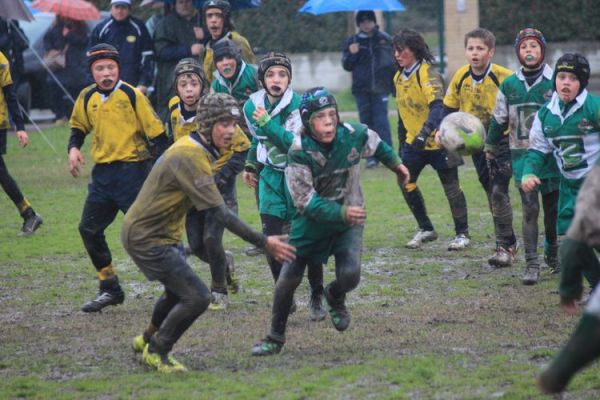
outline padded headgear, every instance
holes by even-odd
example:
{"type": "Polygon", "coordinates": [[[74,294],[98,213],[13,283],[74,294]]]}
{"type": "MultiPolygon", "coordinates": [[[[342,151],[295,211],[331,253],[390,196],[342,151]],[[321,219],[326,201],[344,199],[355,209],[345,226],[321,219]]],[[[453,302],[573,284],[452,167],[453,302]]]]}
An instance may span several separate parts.
{"type": "Polygon", "coordinates": [[[580,83],[580,88],[578,94],[579,94],[587,87],[590,76],[590,66],[588,60],[582,55],[578,53],[566,53],[558,59],[555,67],[553,83],[554,88],[556,91],[556,75],[560,72],[570,72],[576,75],[580,83]]]}
{"type": "Polygon", "coordinates": [[[241,116],[241,112],[237,101],[231,95],[223,93],[210,93],[200,98],[197,108],[197,112],[195,120],[198,126],[198,133],[204,136],[208,143],[212,143],[212,130],[215,123],[224,120],[232,119],[238,121],[241,116]]]}
{"type": "MultiPolygon", "coordinates": [[[[306,91],[302,96],[299,110],[302,122],[306,130],[310,133],[312,132],[311,123],[311,119],[314,113],[326,108],[333,107],[337,110],[337,103],[335,98],[328,90],[323,87],[315,87],[306,91]]],[[[338,123],[339,121],[339,114],[338,116],[338,123]]]]}
{"type": "Polygon", "coordinates": [[[527,39],[532,39],[536,40],[539,44],[541,49],[541,58],[536,66],[531,66],[531,68],[535,69],[540,66],[543,62],[545,57],[546,44],[546,40],[541,31],[533,28],[525,28],[518,33],[515,39],[514,46],[517,56],[520,62],[523,66],[527,66],[524,61],[526,61],[521,59],[520,52],[520,47],[522,42],[527,39]]]}
{"type": "Polygon", "coordinates": [[[113,46],[109,44],[105,43],[100,43],[95,45],[88,50],[86,54],[88,62],[88,67],[91,69],[92,66],[96,61],[104,59],[111,59],[115,61],[120,65],[120,58],[118,50],[113,46]]]}

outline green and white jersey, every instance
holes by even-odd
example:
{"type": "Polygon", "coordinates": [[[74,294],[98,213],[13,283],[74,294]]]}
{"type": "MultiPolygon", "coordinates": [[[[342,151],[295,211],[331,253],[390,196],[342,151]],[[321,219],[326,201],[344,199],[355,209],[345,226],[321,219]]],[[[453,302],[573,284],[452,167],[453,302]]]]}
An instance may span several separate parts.
{"type": "MultiPolygon", "coordinates": [[[[509,135],[509,139],[512,161],[513,174],[517,183],[521,181],[524,162],[529,143],[530,130],[537,113],[547,101],[551,99],[553,92],[552,77],[554,72],[546,63],[542,73],[530,87],[521,69],[503,81],[496,96],[496,101],[486,140],[486,150],[493,152],[505,135],[509,135]]],[[[539,178],[543,179],[559,177],[559,173],[553,158],[549,155],[546,160],[546,164],[540,173],[539,178]]]]}
{"type": "Polygon", "coordinates": [[[570,180],[576,180],[583,179],[596,162],[600,154],[600,97],[594,96],[584,90],[577,97],[572,105],[564,115],[562,111],[565,106],[559,98],[557,93],[554,93],[549,103],[542,107],[536,115],[531,129],[529,150],[523,174],[539,176],[543,166],[543,156],[552,152],[563,177],[570,180]]]}
{"type": "MultiPolygon", "coordinates": [[[[391,169],[395,169],[402,162],[393,149],[380,139],[378,135],[364,125],[344,123],[338,126],[333,144],[323,145],[306,134],[294,140],[289,153],[289,164],[285,171],[286,182],[297,212],[292,221],[290,243],[297,247],[297,254],[302,256],[313,255],[325,243],[334,240],[335,234],[352,228],[345,220],[345,207],[350,206],[364,206],[364,199],[360,183],[360,158],[374,157],[391,169]]],[[[323,260],[330,254],[321,254],[318,258],[323,260]]]]}
{"type": "Polygon", "coordinates": [[[287,154],[291,140],[285,145],[276,145],[272,138],[283,138],[288,137],[290,133],[294,136],[299,136],[302,128],[302,123],[299,111],[300,97],[289,86],[279,101],[273,105],[269,103],[266,90],[262,89],[252,94],[243,107],[244,116],[253,139],[252,148],[248,155],[246,164],[254,167],[257,162],[278,170],[283,171],[287,165],[287,154]],[[252,116],[257,107],[264,107],[272,119],[263,126],[259,127],[252,116]]]}
{"type": "Polygon", "coordinates": [[[243,106],[244,102],[250,97],[250,95],[258,90],[257,71],[255,66],[247,64],[242,60],[238,73],[230,79],[224,78],[218,71],[215,71],[211,87],[212,92],[229,94],[232,96],[243,106]]]}

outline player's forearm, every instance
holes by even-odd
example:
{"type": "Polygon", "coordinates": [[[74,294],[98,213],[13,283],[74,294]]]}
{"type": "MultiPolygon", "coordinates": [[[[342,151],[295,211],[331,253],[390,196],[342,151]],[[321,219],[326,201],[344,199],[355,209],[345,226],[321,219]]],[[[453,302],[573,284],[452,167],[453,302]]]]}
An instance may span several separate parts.
{"type": "Polygon", "coordinates": [[[7,106],[9,112],[18,131],[24,130],[24,120],[23,115],[20,109],[17,98],[14,85],[10,84],[5,86],[2,88],[7,106]]]}
{"type": "Polygon", "coordinates": [[[494,152],[497,145],[503,137],[505,132],[508,127],[508,124],[501,124],[493,117],[491,118],[485,145],[485,150],[488,151],[494,152]]]}
{"type": "Polygon", "coordinates": [[[267,241],[267,237],[263,234],[256,231],[242,220],[236,215],[232,213],[226,205],[223,204],[219,206],[206,211],[213,212],[216,220],[232,233],[246,241],[260,248],[264,247],[267,241]]]}
{"type": "Polygon", "coordinates": [[[69,138],[68,145],[68,152],[73,148],[81,149],[84,143],[85,139],[85,133],[79,129],[75,128],[71,128],[71,134],[69,138]]]}

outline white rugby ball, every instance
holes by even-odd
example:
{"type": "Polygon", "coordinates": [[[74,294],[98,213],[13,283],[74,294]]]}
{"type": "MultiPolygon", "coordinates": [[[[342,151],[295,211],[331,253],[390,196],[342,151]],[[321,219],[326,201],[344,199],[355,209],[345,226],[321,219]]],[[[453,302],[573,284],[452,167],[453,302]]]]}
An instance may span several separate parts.
{"type": "Polygon", "coordinates": [[[464,155],[469,155],[478,153],[482,151],[484,146],[485,129],[480,119],[471,114],[463,112],[455,112],[446,116],[442,121],[440,125],[440,141],[443,147],[450,151],[458,152],[464,155]]]}

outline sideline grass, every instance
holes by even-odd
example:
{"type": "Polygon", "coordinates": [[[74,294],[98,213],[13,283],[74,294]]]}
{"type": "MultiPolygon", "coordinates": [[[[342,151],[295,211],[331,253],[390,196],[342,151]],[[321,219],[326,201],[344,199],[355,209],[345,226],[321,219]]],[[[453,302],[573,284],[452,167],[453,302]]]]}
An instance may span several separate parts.
{"type": "MultiPolygon", "coordinates": [[[[367,199],[368,217],[364,240],[362,284],[347,297],[353,325],[343,335],[335,331],[328,320],[314,324],[308,320],[308,289],[305,281],[297,291],[299,311],[290,318],[287,343],[279,356],[255,359],[248,355],[252,344],[266,334],[269,320],[272,283],[264,258],[241,256],[246,244],[228,234],[225,245],[234,251],[243,288],[240,294],[230,296],[232,303],[227,313],[207,313],[199,318],[174,349],[174,354],[193,370],[185,376],[164,376],[148,371],[130,351],[130,340],[146,326],[154,302],[160,293],[159,284],[148,282],[127,257],[119,243],[121,215],[106,233],[127,295],[125,304],[96,315],[84,315],[78,308],[97,291],[94,273],[77,231],[91,166],[89,156],[83,177],[74,180],[67,171],[66,156],[67,128],[52,128],[45,133],[61,154],[55,155],[36,133],[31,134],[31,146],[24,150],[18,149],[13,136],[5,159],[15,179],[46,221],[37,234],[27,238],[16,236],[22,222],[8,197],[2,195],[0,211],[0,372],[0,398],[55,399],[192,399],[509,399],[543,398],[534,386],[535,375],[565,341],[577,321],[557,310],[557,277],[545,273],[537,286],[524,288],[519,281],[524,261],[521,253],[517,267],[494,271],[483,266],[493,247],[493,231],[487,205],[470,162],[460,168],[461,182],[467,197],[473,246],[466,252],[450,253],[445,248],[454,233],[447,203],[436,175],[428,168],[419,180],[433,222],[441,237],[421,251],[409,251],[402,247],[417,229],[391,174],[383,168],[363,171],[363,188],[367,199]]],[[[592,399],[600,397],[597,365],[574,378],[566,399],[592,399]]],[[[259,224],[252,192],[239,184],[241,216],[258,228],[259,224]]],[[[208,283],[208,267],[193,259],[193,266],[208,283]]],[[[514,204],[516,229],[520,230],[520,204],[514,204]]],[[[332,265],[327,266],[326,281],[332,278],[332,265]]]]}

